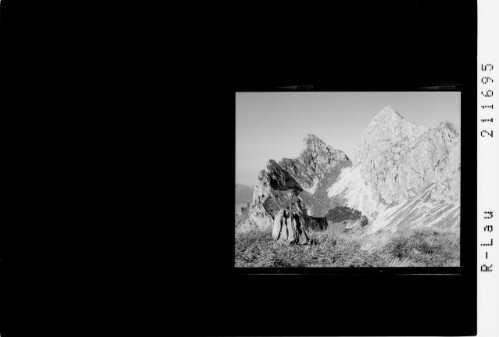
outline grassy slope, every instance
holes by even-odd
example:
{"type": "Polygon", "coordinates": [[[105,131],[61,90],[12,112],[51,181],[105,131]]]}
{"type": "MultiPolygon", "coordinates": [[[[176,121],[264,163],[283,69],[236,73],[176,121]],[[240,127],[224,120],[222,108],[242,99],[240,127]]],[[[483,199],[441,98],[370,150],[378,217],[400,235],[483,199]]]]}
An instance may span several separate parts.
{"type": "Polygon", "coordinates": [[[357,234],[336,233],[332,230],[310,234],[317,244],[304,246],[291,246],[273,242],[270,232],[263,232],[255,231],[244,234],[236,234],[236,267],[434,267],[459,266],[460,256],[460,242],[457,234],[449,233],[440,233],[430,230],[411,231],[402,233],[382,233],[361,237],[357,234]]]}

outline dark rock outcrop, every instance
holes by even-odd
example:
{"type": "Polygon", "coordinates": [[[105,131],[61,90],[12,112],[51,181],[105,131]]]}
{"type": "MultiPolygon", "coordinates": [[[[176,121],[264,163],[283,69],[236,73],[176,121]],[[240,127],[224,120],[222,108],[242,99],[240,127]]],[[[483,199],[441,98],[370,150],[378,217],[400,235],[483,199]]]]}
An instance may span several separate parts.
{"type": "Polygon", "coordinates": [[[310,241],[309,237],[305,229],[303,216],[300,214],[292,212],[287,209],[281,209],[275,217],[273,227],[272,235],[275,240],[287,244],[299,244],[301,245],[308,244],[310,241]]]}
{"type": "Polygon", "coordinates": [[[295,159],[285,158],[278,163],[282,168],[291,174],[302,187],[303,191],[299,196],[307,206],[307,214],[311,216],[322,217],[334,205],[328,195],[328,189],[336,180],[344,167],[348,167],[352,165],[351,161],[346,154],[341,151],[334,149],[319,138],[314,135],[309,134],[303,141],[303,149],[299,157],[295,159]]]}
{"type": "Polygon", "coordinates": [[[328,197],[327,193],[328,189],[336,180],[343,168],[353,165],[348,157],[342,152],[334,149],[314,135],[309,135],[305,138],[303,151],[297,159],[284,159],[278,163],[273,160],[268,161],[265,169],[259,173],[253,195],[253,200],[250,206],[244,209],[237,224],[238,231],[247,231],[255,228],[266,229],[273,227],[275,233],[278,219],[281,228],[275,236],[290,243],[295,243],[295,236],[300,238],[296,243],[308,242],[307,231],[322,231],[328,229],[328,222],[325,216],[331,208],[338,206],[336,202],[328,197]],[[290,219],[296,219],[292,222],[281,224],[284,209],[286,214],[291,214],[290,219]],[[281,234],[282,230],[286,231],[287,235],[281,234]],[[302,183],[306,188],[302,188],[302,183]]]}
{"type": "Polygon", "coordinates": [[[305,223],[305,228],[306,230],[319,231],[323,231],[327,229],[328,227],[327,217],[317,217],[307,216],[305,223]]]}
{"type": "Polygon", "coordinates": [[[265,169],[260,172],[257,178],[257,183],[254,190],[253,201],[242,216],[242,220],[238,223],[238,230],[246,231],[257,228],[262,230],[272,228],[275,216],[283,209],[287,209],[300,218],[301,223],[304,223],[303,216],[307,214],[298,195],[303,191],[300,185],[288,172],[284,170],[273,160],[269,160],[265,169]]]}

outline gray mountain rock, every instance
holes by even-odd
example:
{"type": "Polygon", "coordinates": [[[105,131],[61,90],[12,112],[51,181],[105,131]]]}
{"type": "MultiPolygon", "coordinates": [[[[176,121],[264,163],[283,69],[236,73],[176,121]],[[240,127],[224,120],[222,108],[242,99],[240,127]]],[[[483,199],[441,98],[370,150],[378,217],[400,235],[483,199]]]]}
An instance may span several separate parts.
{"type": "Polygon", "coordinates": [[[318,181],[322,179],[341,162],[350,161],[348,157],[341,151],[334,149],[316,136],[309,133],[303,142],[303,149],[299,157],[295,159],[289,159],[285,158],[279,162],[280,166],[287,171],[306,189],[314,189],[318,181]]]}
{"type": "Polygon", "coordinates": [[[293,214],[297,214],[304,228],[319,228],[323,230],[327,227],[326,215],[330,209],[336,206],[335,202],[327,196],[327,190],[340,174],[342,168],[352,165],[351,161],[342,151],[336,150],[314,135],[307,135],[303,142],[303,149],[299,157],[295,159],[284,158],[278,163],[270,159],[265,168],[259,173],[253,195],[253,200],[249,208],[238,219],[236,227],[238,231],[247,231],[254,228],[265,229],[270,228],[276,215],[280,210],[288,208],[293,214]]]}
{"type": "Polygon", "coordinates": [[[360,160],[362,175],[373,188],[375,195],[382,202],[388,205],[402,202],[418,194],[430,185],[436,183],[438,187],[435,196],[450,199],[454,202],[458,200],[460,175],[460,130],[450,122],[443,122],[436,127],[431,129],[412,124],[390,107],[386,107],[371,121],[363,136],[360,149],[357,156],[360,160]]]}
{"type": "Polygon", "coordinates": [[[357,155],[357,162],[354,169],[343,171],[338,183],[332,186],[329,191],[329,197],[341,199],[345,204],[360,210],[369,216],[372,224],[367,232],[382,230],[397,230],[403,228],[415,228],[423,226],[437,228],[455,230],[459,228],[460,162],[460,129],[448,121],[429,129],[411,123],[390,107],[386,107],[375,116],[364,133],[357,155]]]}
{"type": "Polygon", "coordinates": [[[265,168],[259,173],[250,206],[246,208],[237,224],[238,230],[267,229],[272,226],[276,214],[286,208],[299,216],[304,229],[323,230],[329,225],[342,226],[346,229],[362,230],[365,235],[382,230],[394,231],[408,228],[429,227],[445,230],[458,230],[460,223],[460,129],[451,123],[443,122],[433,129],[411,123],[392,108],[387,106],[375,116],[367,127],[360,142],[354,163],[341,151],[332,148],[314,135],[309,135],[305,138],[302,152],[297,159],[283,159],[278,163],[270,159],[265,168]]]}
{"type": "Polygon", "coordinates": [[[273,160],[269,160],[266,165],[266,168],[259,173],[256,185],[254,189],[252,202],[243,215],[236,227],[239,231],[247,231],[256,228],[263,230],[270,229],[273,225],[274,219],[278,212],[283,209],[287,209],[295,214],[300,215],[306,214],[301,202],[298,196],[303,190],[299,183],[286,171],[278,164],[273,160]]]}
{"type": "Polygon", "coordinates": [[[300,184],[304,188],[300,196],[306,206],[308,215],[318,217],[322,217],[335,205],[334,201],[329,198],[327,192],[329,187],[335,182],[341,171],[344,167],[348,167],[353,164],[344,152],[334,149],[315,135],[308,134],[303,142],[303,150],[297,159],[288,159],[286,158],[279,162],[280,166],[291,174],[300,184]]]}

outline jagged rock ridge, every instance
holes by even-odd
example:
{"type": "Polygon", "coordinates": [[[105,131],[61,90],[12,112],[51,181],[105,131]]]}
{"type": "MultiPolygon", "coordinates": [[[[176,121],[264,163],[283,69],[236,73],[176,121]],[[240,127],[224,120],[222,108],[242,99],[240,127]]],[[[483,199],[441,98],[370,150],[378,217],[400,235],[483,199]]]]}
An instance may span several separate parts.
{"type": "Polygon", "coordinates": [[[303,150],[297,159],[289,159],[285,158],[279,162],[280,166],[291,174],[300,184],[303,188],[303,192],[299,195],[306,205],[308,215],[317,217],[321,217],[325,216],[330,208],[335,206],[334,201],[329,198],[327,194],[328,188],[335,182],[341,171],[345,167],[350,167],[352,163],[346,154],[341,151],[334,149],[315,135],[308,134],[303,142],[303,150]]]}
{"type": "Polygon", "coordinates": [[[258,176],[252,203],[245,213],[240,228],[268,228],[279,210],[287,206],[304,219],[304,228],[323,229],[327,224],[348,222],[348,228],[359,226],[368,234],[381,230],[396,230],[423,226],[448,230],[458,230],[460,221],[460,129],[449,122],[443,122],[431,129],[411,123],[391,107],[386,107],[375,116],[367,127],[361,140],[354,163],[341,151],[332,148],[314,135],[309,135],[305,138],[302,152],[297,159],[283,159],[278,163],[271,160],[258,176]],[[333,219],[330,214],[342,214],[333,219]]]}
{"type": "Polygon", "coordinates": [[[386,107],[375,116],[364,133],[357,155],[357,161],[354,167],[343,171],[338,180],[329,190],[329,196],[340,200],[349,206],[360,210],[369,216],[371,225],[367,231],[369,233],[379,230],[395,230],[406,228],[428,227],[455,230],[459,229],[460,201],[460,129],[450,122],[443,122],[431,129],[411,123],[390,107],[386,107]]]}
{"type": "Polygon", "coordinates": [[[388,205],[402,202],[418,194],[429,185],[436,183],[439,187],[435,197],[441,196],[457,202],[460,185],[460,130],[449,122],[442,122],[437,127],[430,129],[410,123],[391,108],[387,107],[380,112],[371,122],[363,136],[357,158],[360,158],[362,176],[372,185],[376,198],[388,205]]]}
{"type": "Polygon", "coordinates": [[[238,224],[241,231],[247,231],[254,228],[265,229],[272,227],[274,219],[279,211],[286,208],[297,214],[305,214],[305,211],[298,196],[303,190],[300,185],[288,172],[283,169],[273,160],[269,160],[266,165],[265,169],[260,172],[257,178],[257,182],[253,194],[253,200],[251,204],[243,214],[238,224]]]}
{"type": "Polygon", "coordinates": [[[271,227],[276,214],[282,209],[287,208],[292,212],[299,215],[304,228],[326,229],[327,222],[325,217],[329,210],[337,206],[334,201],[327,196],[327,191],[332,182],[336,181],[342,169],[351,165],[349,158],[341,151],[335,150],[314,135],[307,135],[303,143],[303,151],[297,159],[284,159],[277,163],[273,160],[269,160],[265,169],[259,173],[254,191],[252,203],[243,216],[238,219],[238,229],[244,232],[253,228],[265,229],[271,227]]]}

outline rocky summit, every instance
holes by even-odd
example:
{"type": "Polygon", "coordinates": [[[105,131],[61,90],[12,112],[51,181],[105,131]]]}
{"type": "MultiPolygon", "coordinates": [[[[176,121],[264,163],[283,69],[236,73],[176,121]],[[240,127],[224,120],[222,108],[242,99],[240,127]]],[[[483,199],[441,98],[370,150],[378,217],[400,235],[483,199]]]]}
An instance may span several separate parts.
{"type": "Polygon", "coordinates": [[[236,230],[267,229],[272,226],[276,214],[284,208],[297,215],[306,230],[322,229],[342,223],[344,229],[357,229],[365,235],[379,231],[396,231],[409,228],[429,227],[440,230],[458,231],[460,223],[460,129],[452,123],[445,121],[433,128],[417,125],[409,121],[388,105],[375,115],[364,132],[353,161],[343,152],[333,148],[316,136],[310,134],[305,137],[301,154],[295,159],[285,158],[278,162],[271,159],[258,175],[251,204],[246,208],[236,224],[236,230]]]}
{"type": "Polygon", "coordinates": [[[334,149],[316,136],[308,134],[303,142],[303,148],[301,153],[297,159],[284,159],[279,162],[279,165],[293,176],[303,189],[300,194],[300,198],[305,203],[308,215],[312,216],[321,217],[325,215],[334,206],[334,202],[328,197],[327,193],[329,186],[335,182],[340,173],[342,168],[351,166],[353,164],[344,152],[334,149]]]}
{"type": "Polygon", "coordinates": [[[360,158],[361,171],[362,175],[372,186],[376,199],[388,205],[401,202],[415,196],[431,184],[440,184],[439,193],[445,195],[454,201],[458,201],[460,170],[460,132],[455,126],[448,122],[443,122],[434,128],[430,129],[410,123],[390,107],[386,107],[371,122],[363,136],[357,158],[360,158]]]}
{"type": "Polygon", "coordinates": [[[276,214],[282,209],[287,208],[299,214],[304,214],[304,210],[301,201],[298,197],[303,190],[299,183],[295,179],[294,177],[273,160],[269,160],[266,165],[265,169],[260,172],[257,178],[257,183],[254,189],[252,202],[239,219],[237,224],[240,230],[245,231],[255,228],[262,229],[270,228],[273,224],[276,214]]]}

